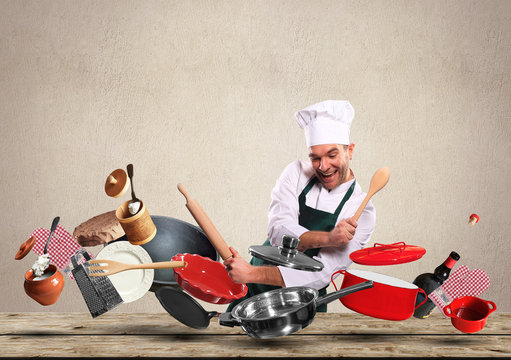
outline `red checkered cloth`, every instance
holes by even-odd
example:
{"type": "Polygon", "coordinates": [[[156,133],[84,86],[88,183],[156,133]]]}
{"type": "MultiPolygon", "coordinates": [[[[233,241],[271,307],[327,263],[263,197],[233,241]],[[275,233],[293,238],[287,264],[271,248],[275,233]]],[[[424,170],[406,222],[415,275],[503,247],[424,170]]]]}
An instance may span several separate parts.
{"type": "MultiPolygon", "coordinates": [[[[55,265],[59,269],[66,269],[70,261],[70,257],[77,251],[82,248],[75,240],[70,233],[65,230],[61,225],[58,225],[49,243],[47,251],[50,256],[50,262],[55,265]]],[[[37,255],[42,255],[48,238],[51,231],[43,228],[35,229],[32,234],[36,239],[36,241],[32,249],[37,255]]],[[[67,275],[72,275],[69,271],[67,275]]]]}
{"type": "Polygon", "coordinates": [[[443,315],[443,308],[455,299],[465,296],[479,296],[489,287],[490,283],[489,277],[487,275],[482,269],[476,269],[470,272],[467,266],[463,265],[453,273],[443,285],[427,296],[430,298],[440,310],[443,315]]]}

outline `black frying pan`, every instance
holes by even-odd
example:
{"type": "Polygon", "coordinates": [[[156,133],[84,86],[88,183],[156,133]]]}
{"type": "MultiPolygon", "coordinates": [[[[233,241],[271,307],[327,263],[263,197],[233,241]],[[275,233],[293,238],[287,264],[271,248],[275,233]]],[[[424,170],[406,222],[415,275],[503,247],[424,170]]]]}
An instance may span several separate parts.
{"type": "MultiPolygon", "coordinates": [[[[150,256],[153,262],[171,261],[171,259],[174,255],[188,253],[193,254],[197,254],[204,257],[208,257],[215,261],[218,261],[218,254],[204,233],[201,229],[186,222],[174,218],[163,216],[151,216],[157,230],[155,237],[147,243],[140,246],[146,250],[150,256]]],[[[150,290],[155,291],[162,286],[172,286],[179,289],[179,286],[175,280],[173,269],[155,269],[153,283],[150,290]]],[[[128,237],[124,236],[114,241],[126,241],[128,237]]]]}
{"type": "Polygon", "coordinates": [[[208,327],[211,318],[219,314],[216,312],[206,312],[203,307],[189,295],[180,290],[167,286],[161,286],[155,293],[161,304],[170,315],[185,325],[197,329],[203,329],[208,327]]]}

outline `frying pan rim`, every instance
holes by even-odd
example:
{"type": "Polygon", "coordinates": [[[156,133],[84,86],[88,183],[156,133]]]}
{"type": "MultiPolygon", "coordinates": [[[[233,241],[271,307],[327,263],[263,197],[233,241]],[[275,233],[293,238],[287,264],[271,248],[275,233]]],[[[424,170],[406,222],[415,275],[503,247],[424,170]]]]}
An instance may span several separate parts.
{"type": "Polygon", "coordinates": [[[319,294],[318,290],[309,287],[301,286],[297,286],[293,287],[289,287],[271,290],[251,297],[245,300],[238,304],[232,309],[231,313],[233,317],[240,321],[265,321],[274,320],[278,318],[287,316],[309,306],[312,303],[314,303],[314,309],[318,298],[319,298],[319,294]],[[306,303],[302,303],[300,307],[296,307],[292,308],[284,313],[278,314],[278,315],[254,318],[244,317],[240,316],[238,313],[242,308],[247,306],[252,303],[261,300],[261,298],[266,298],[272,295],[277,293],[288,292],[296,292],[299,290],[304,290],[308,292],[313,292],[313,297],[310,301],[306,303]]]}

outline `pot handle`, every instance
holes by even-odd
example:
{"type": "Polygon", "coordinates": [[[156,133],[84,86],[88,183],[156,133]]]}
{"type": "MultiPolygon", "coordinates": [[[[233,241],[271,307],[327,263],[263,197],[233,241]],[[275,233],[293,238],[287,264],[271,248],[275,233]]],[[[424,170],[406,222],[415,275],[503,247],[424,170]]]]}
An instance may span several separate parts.
{"type": "Polygon", "coordinates": [[[493,312],[497,309],[497,307],[495,303],[491,301],[486,301],[487,304],[489,308],[489,312],[488,315],[493,312]]]}
{"type": "Polygon", "coordinates": [[[338,274],[342,274],[344,276],[346,274],[346,270],[339,270],[335,272],[331,275],[331,281],[336,291],[338,290],[336,284],[334,282],[334,275],[338,274]]]}
{"type": "Polygon", "coordinates": [[[448,317],[457,317],[452,311],[451,306],[450,308],[450,304],[448,305],[446,305],[443,309],[443,313],[448,317]]]}
{"type": "Polygon", "coordinates": [[[428,297],[426,293],[422,288],[418,288],[418,291],[423,293],[425,297],[424,301],[419,304],[420,305],[415,306],[415,309],[414,310],[423,305],[428,299],[428,297]]]}
{"type": "Polygon", "coordinates": [[[241,325],[241,321],[233,317],[232,318],[231,312],[228,312],[220,314],[219,319],[219,325],[226,326],[230,327],[239,326],[241,325]]]}
{"type": "Polygon", "coordinates": [[[344,296],[348,295],[352,293],[371,288],[373,287],[373,281],[369,280],[364,282],[353,285],[331,293],[319,298],[316,302],[316,307],[319,307],[320,305],[327,304],[344,296]]]}

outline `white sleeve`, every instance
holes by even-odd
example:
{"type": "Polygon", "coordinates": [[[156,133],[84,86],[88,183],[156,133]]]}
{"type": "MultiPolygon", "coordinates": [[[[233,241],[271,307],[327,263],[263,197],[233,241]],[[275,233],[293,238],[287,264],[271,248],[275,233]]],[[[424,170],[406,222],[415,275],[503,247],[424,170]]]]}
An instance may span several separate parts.
{"type": "Polygon", "coordinates": [[[304,227],[298,224],[299,208],[298,198],[300,189],[299,183],[301,171],[300,162],[296,161],[287,166],[277,181],[275,186],[272,191],[271,198],[272,199],[268,214],[269,221],[268,228],[268,236],[272,246],[280,246],[282,242],[282,235],[291,235],[295,237],[299,237],[308,230],[304,227]]]}
{"type": "MultiPolygon", "coordinates": [[[[350,266],[352,262],[349,257],[352,252],[361,249],[369,242],[371,234],[374,230],[376,217],[375,210],[373,204],[369,202],[363,212],[359,219],[354,238],[347,244],[341,247],[330,247],[322,248],[317,256],[313,257],[317,260],[323,263],[324,267],[322,271],[318,272],[301,271],[281,266],[279,268],[286,287],[297,286],[307,286],[318,290],[325,287],[330,283],[332,274],[339,270],[346,269],[350,266]]],[[[343,218],[353,216],[355,212],[362,200],[356,199],[351,205],[347,216],[339,217],[339,222],[343,218]]]]}

